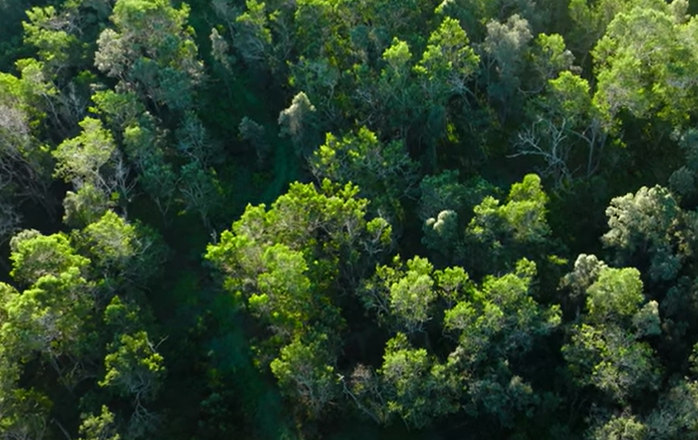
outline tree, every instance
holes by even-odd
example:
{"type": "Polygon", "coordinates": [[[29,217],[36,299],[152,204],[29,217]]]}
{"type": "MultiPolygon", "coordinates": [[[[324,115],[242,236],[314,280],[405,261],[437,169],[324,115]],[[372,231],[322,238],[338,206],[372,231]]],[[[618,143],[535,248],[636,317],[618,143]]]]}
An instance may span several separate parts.
{"type": "Polygon", "coordinates": [[[3,417],[0,423],[0,435],[9,439],[24,439],[43,438],[48,435],[49,417],[49,413],[51,406],[51,402],[47,397],[36,391],[18,388],[12,391],[4,400],[3,417]]]}
{"type": "Polygon", "coordinates": [[[96,221],[109,209],[110,201],[105,193],[91,184],[87,183],[78,188],[76,192],[68,191],[65,196],[63,204],[64,210],[63,223],[70,227],[80,228],[96,221]]]}
{"type": "Polygon", "coordinates": [[[28,199],[41,203],[50,212],[53,201],[48,195],[51,175],[51,166],[50,155],[40,140],[36,138],[36,128],[44,118],[41,93],[51,93],[35,83],[35,77],[41,77],[41,72],[30,72],[28,66],[22,69],[26,77],[18,78],[10,74],[0,73],[0,147],[0,197],[3,215],[2,224],[3,239],[9,238],[19,219],[19,214],[14,206],[16,202],[28,199]]]}
{"type": "Polygon", "coordinates": [[[360,295],[365,307],[369,310],[375,310],[379,318],[387,320],[390,325],[410,335],[414,333],[423,331],[425,323],[432,318],[432,303],[437,299],[438,295],[433,277],[434,268],[427,259],[416,257],[407,261],[403,268],[399,257],[396,257],[392,266],[380,266],[376,268],[375,278],[365,283],[360,295]]]}
{"type": "Polygon", "coordinates": [[[626,110],[635,117],[642,118],[656,116],[658,120],[666,120],[673,124],[684,124],[695,103],[694,87],[695,81],[690,74],[696,67],[695,40],[696,24],[691,20],[685,24],[681,13],[677,16],[665,2],[651,1],[646,4],[618,13],[608,27],[606,33],[594,49],[593,54],[597,70],[598,88],[594,98],[597,105],[611,122],[621,110],[626,110]],[[635,74],[641,68],[645,74],[639,76],[635,74]]]}
{"type": "Polygon", "coordinates": [[[305,343],[298,339],[294,339],[291,343],[281,349],[279,357],[273,360],[270,365],[271,370],[279,382],[282,389],[294,396],[296,401],[301,403],[310,419],[317,419],[331,408],[338,396],[339,390],[333,364],[335,356],[322,347],[326,343],[327,337],[323,335],[313,336],[311,342],[305,343]]]}
{"type": "Polygon", "coordinates": [[[698,425],[696,421],[698,416],[698,382],[683,379],[672,385],[670,389],[661,396],[657,405],[645,420],[649,438],[655,438],[664,440],[686,438],[692,439],[698,437],[698,425]]]}
{"type": "Polygon", "coordinates": [[[569,303],[565,305],[573,307],[577,314],[583,306],[586,299],[586,293],[590,286],[598,279],[600,271],[608,267],[604,262],[600,260],[594,255],[580,254],[575,261],[573,270],[561,278],[559,286],[569,290],[569,303]]]}
{"type": "Polygon", "coordinates": [[[36,58],[26,58],[18,61],[18,65],[31,66],[41,71],[43,86],[51,89],[51,93],[44,94],[43,108],[48,111],[49,121],[53,130],[57,132],[61,138],[72,133],[74,125],[85,116],[89,99],[89,83],[93,81],[88,70],[91,66],[93,47],[92,41],[88,41],[92,34],[92,25],[99,16],[98,7],[90,8],[81,7],[80,2],[72,1],[61,4],[59,8],[53,6],[33,7],[27,11],[27,21],[22,22],[24,30],[24,44],[28,47],[32,46],[36,51],[36,58]]]}
{"type": "Polygon", "coordinates": [[[82,270],[89,264],[89,260],[77,254],[64,234],[56,234],[45,236],[34,230],[26,230],[17,234],[11,241],[11,259],[13,263],[13,268],[10,275],[18,282],[25,285],[30,285],[46,275],[58,276],[72,268],[82,270]]]}
{"type": "Polygon", "coordinates": [[[460,25],[458,21],[450,17],[445,17],[438,29],[431,33],[426,49],[421,58],[414,69],[417,74],[423,77],[425,82],[424,87],[434,87],[426,94],[430,100],[443,104],[444,99],[453,94],[463,95],[473,93],[467,87],[466,83],[477,70],[480,58],[469,45],[469,40],[467,35],[460,25]],[[435,83],[428,86],[427,83],[435,83]]]}
{"type": "Polygon", "coordinates": [[[419,95],[415,89],[416,84],[412,80],[412,54],[409,44],[405,41],[394,38],[391,44],[382,51],[380,72],[375,75],[365,67],[355,67],[355,71],[357,86],[356,94],[361,106],[361,113],[365,115],[365,119],[377,127],[377,131],[385,133],[397,133],[397,139],[405,139],[408,131],[415,122],[422,112],[424,102],[418,100],[419,95]]]}
{"type": "Polygon", "coordinates": [[[180,154],[191,162],[206,167],[220,161],[221,157],[221,152],[218,145],[211,137],[201,121],[194,112],[188,111],[184,116],[179,127],[176,131],[177,143],[177,149],[180,154]]]}
{"type": "Polygon", "coordinates": [[[681,379],[672,384],[670,388],[660,396],[658,401],[650,413],[643,417],[633,415],[626,409],[620,415],[614,416],[592,428],[592,438],[601,440],[610,439],[625,439],[634,440],[655,439],[670,440],[684,438],[695,438],[697,433],[696,418],[698,411],[698,388],[696,383],[685,379],[681,379]]]}
{"type": "Polygon", "coordinates": [[[114,27],[103,30],[97,42],[98,50],[95,56],[95,66],[107,75],[121,81],[117,91],[136,91],[142,99],[148,100],[158,108],[164,105],[175,111],[184,110],[191,107],[195,87],[202,78],[202,64],[197,58],[197,48],[193,38],[193,29],[186,24],[190,9],[185,3],[179,10],[172,7],[168,0],[118,0],[115,5],[110,18],[114,27]]]}
{"type": "Polygon", "coordinates": [[[571,51],[567,49],[564,38],[558,34],[549,34],[541,33],[534,39],[534,46],[532,50],[532,69],[536,74],[536,78],[532,78],[528,86],[533,94],[542,91],[548,81],[552,80],[561,75],[562,73],[576,71],[579,73],[579,68],[573,65],[575,58],[571,51]],[[540,83],[536,88],[536,82],[540,83]]]}
{"type": "MultiPolygon", "coordinates": [[[[360,410],[380,423],[386,423],[392,414],[401,417],[408,427],[423,427],[434,418],[456,412],[460,406],[471,412],[483,411],[498,418],[505,425],[512,424],[517,410],[530,407],[537,400],[531,386],[513,372],[526,353],[532,349],[536,340],[550,333],[560,322],[559,307],[542,307],[530,296],[530,286],[536,270],[532,262],[522,259],[517,265],[516,272],[497,277],[488,276],[480,287],[476,286],[462,268],[457,267],[434,271],[430,261],[415,256],[402,267],[398,256],[392,266],[378,266],[374,278],[367,280],[359,294],[366,309],[377,313],[380,322],[389,324],[394,336],[386,345],[382,367],[375,373],[359,364],[344,391],[357,405],[360,410]],[[413,348],[408,338],[419,340],[415,333],[424,329],[424,324],[433,317],[439,315],[443,309],[443,331],[455,345],[445,362],[440,362],[424,348],[413,348]]],[[[427,347],[431,346],[428,333],[423,332],[427,347]]]]}
{"type": "Polygon", "coordinates": [[[491,100],[499,103],[502,107],[501,115],[506,115],[506,109],[511,108],[512,101],[520,84],[520,79],[529,43],[533,37],[531,33],[528,21],[517,14],[513,14],[504,24],[494,20],[487,23],[487,36],[483,44],[485,63],[484,71],[488,94],[491,100]]]}
{"type": "Polygon", "coordinates": [[[680,271],[686,252],[683,243],[687,242],[685,223],[686,217],[670,192],[661,186],[651,188],[641,187],[636,194],[630,194],[612,199],[606,211],[608,219],[609,231],[601,238],[605,245],[615,250],[616,262],[620,264],[649,264],[648,273],[653,281],[674,279],[680,271]]]}
{"type": "Polygon", "coordinates": [[[290,137],[295,147],[296,154],[302,157],[307,156],[319,142],[316,142],[317,132],[316,111],[315,107],[309,100],[307,96],[304,92],[300,92],[293,98],[291,106],[281,112],[279,116],[278,122],[281,128],[280,135],[290,137]]]}
{"type": "Polygon", "coordinates": [[[154,428],[157,416],[144,406],[153,399],[161,386],[165,372],[163,357],[158,353],[157,348],[149,339],[147,331],[139,331],[133,334],[117,334],[108,347],[108,353],[104,359],[106,373],[98,385],[110,389],[114,394],[132,400],[133,410],[128,426],[129,434],[137,438],[146,434],[154,428]]]}
{"type": "Polygon", "coordinates": [[[90,185],[101,190],[109,199],[115,193],[119,193],[128,200],[131,189],[127,181],[128,170],[122,168],[127,166],[120,160],[120,155],[110,131],[103,128],[101,121],[89,117],[80,122],[82,133],[74,138],[66,140],[60,144],[52,154],[57,160],[55,175],[62,178],[67,182],[72,182],[78,191],[83,185],[90,185]]]}
{"type": "Polygon", "coordinates": [[[587,290],[587,319],[592,323],[618,322],[638,312],[639,306],[644,300],[642,292],[643,285],[640,279],[640,273],[636,269],[630,268],[618,269],[604,267],[598,273],[598,278],[587,290]]]}
{"type": "MultiPolygon", "coordinates": [[[[536,340],[552,332],[560,323],[560,311],[558,306],[545,307],[538,304],[530,295],[531,284],[536,272],[535,264],[527,260],[522,260],[517,263],[516,272],[497,277],[487,276],[479,289],[468,288],[467,277],[460,282],[467,294],[455,298],[454,305],[444,312],[444,328],[447,334],[455,336],[458,345],[449,355],[446,368],[459,381],[464,398],[464,406],[467,411],[475,413],[482,411],[496,417],[504,426],[512,426],[517,415],[535,405],[536,393],[523,377],[513,372],[524,354],[532,349],[536,340]]],[[[441,278],[441,283],[453,277],[441,278]]]]}
{"type": "Polygon", "coordinates": [[[427,219],[424,223],[422,228],[424,235],[421,242],[429,249],[438,252],[449,260],[454,249],[458,246],[459,237],[458,230],[458,216],[456,212],[451,210],[444,210],[439,213],[438,216],[427,219]]]}
{"type": "Polygon", "coordinates": [[[324,144],[319,147],[309,161],[314,175],[320,181],[326,178],[333,181],[345,184],[351,182],[359,186],[363,195],[376,205],[375,210],[381,215],[393,219],[400,216],[401,210],[399,202],[410,194],[417,178],[417,164],[410,159],[402,142],[391,142],[385,145],[379,141],[376,135],[363,126],[356,134],[348,134],[340,138],[328,133],[324,144]]]}
{"type": "Polygon", "coordinates": [[[586,308],[587,312],[572,330],[570,343],[563,347],[563,353],[575,378],[583,385],[592,385],[606,393],[615,401],[623,403],[645,391],[657,389],[661,378],[659,365],[651,346],[642,340],[645,336],[660,334],[659,315],[656,303],[649,302],[644,308],[640,306],[647,301],[642,293],[643,285],[638,271],[633,268],[614,269],[598,263],[597,278],[587,289],[586,308]]]}
{"type": "Polygon", "coordinates": [[[269,21],[267,17],[266,6],[264,2],[258,2],[255,0],[246,0],[246,10],[235,18],[231,25],[233,32],[233,43],[235,48],[245,62],[252,67],[275,67],[273,62],[272,53],[273,55],[272,36],[269,21]]]}
{"type": "Polygon", "coordinates": [[[598,41],[604,35],[609,24],[618,13],[632,8],[636,0],[602,0],[591,3],[581,0],[570,0],[568,7],[568,11],[571,21],[570,37],[569,41],[574,51],[584,57],[588,57],[589,53],[598,41]]]}
{"type": "Polygon", "coordinates": [[[486,273],[494,273],[503,268],[510,268],[517,259],[543,250],[550,234],[550,229],[546,220],[548,198],[542,188],[540,179],[537,175],[529,174],[520,182],[512,185],[505,204],[491,196],[486,196],[480,204],[474,207],[474,216],[468,225],[466,231],[466,249],[474,266],[486,273]],[[468,244],[473,248],[467,249],[468,244]]]}
{"type": "Polygon", "coordinates": [[[132,335],[128,334],[117,335],[114,342],[110,346],[110,352],[105,358],[106,373],[104,379],[100,382],[100,386],[113,388],[117,394],[127,397],[131,397],[139,404],[153,398],[157,391],[164,373],[163,358],[157,351],[153,343],[149,341],[147,332],[141,331],[132,335]]]}
{"type": "Polygon", "coordinates": [[[469,83],[473,78],[478,69],[480,58],[470,46],[468,36],[456,19],[447,16],[436,31],[431,33],[427,46],[420,60],[414,68],[420,82],[420,88],[424,97],[428,124],[427,131],[433,142],[442,137],[446,131],[447,115],[447,106],[454,97],[459,97],[467,101],[472,101],[474,97],[472,87],[469,83]]]}
{"type": "Polygon", "coordinates": [[[20,284],[28,287],[21,295],[6,291],[3,300],[4,319],[0,334],[6,348],[0,357],[15,365],[9,370],[19,373],[24,365],[37,358],[54,370],[60,383],[70,390],[79,382],[90,374],[86,366],[91,362],[90,345],[94,343],[93,336],[87,325],[94,300],[94,284],[84,277],[89,260],[77,254],[63,234],[44,236],[35,231],[25,231],[16,236],[11,243],[13,266],[12,275],[20,284]]]}
{"type": "Polygon", "coordinates": [[[91,415],[83,414],[83,420],[80,426],[80,440],[120,440],[121,438],[116,429],[115,424],[115,416],[106,405],[103,405],[99,415],[91,415]]]}
{"type": "Polygon", "coordinates": [[[615,401],[624,404],[631,398],[639,396],[645,392],[658,390],[661,378],[660,370],[652,349],[647,343],[637,341],[633,335],[617,327],[612,326],[602,329],[598,329],[585,325],[575,328],[570,345],[566,345],[562,352],[582,385],[591,385],[604,392],[615,401]]]}
{"type": "Polygon", "coordinates": [[[288,335],[302,330],[303,326],[312,321],[314,316],[311,282],[308,276],[308,266],[301,252],[292,250],[283,244],[277,244],[265,249],[260,262],[266,270],[258,276],[257,283],[258,293],[252,294],[249,299],[249,308],[252,313],[268,322],[277,331],[282,334],[288,335]]]}
{"type": "Polygon", "coordinates": [[[562,71],[557,78],[548,80],[543,94],[529,103],[532,122],[518,133],[515,148],[519,151],[513,157],[524,155],[540,157],[545,163],[545,168],[541,169],[542,175],[552,177],[558,190],[572,185],[577,175],[587,179],[598,169],[602,153],[608,138],[608,133],[604,126],[600,113],[592,101],[588,81],[569,71],[562,71]]]}
{"type": "Polygon", "coordinates": [[[251,144],[257,156],[258,164],[261,165],[267,161],[271,152],[271,148],[267,141],[264,126],[245,116],[241,121],[238,128],[241,139],[242,139],[251,144]]]}
{"type": "Polygon", "coordinates": [[[368,201],[357,197],[359,190],[353,184],[339,185],[324,180],[319,188],[311,184],[292,183],[286,194],[279,197],[267,210],[265,206],[248,206],[240,219],[233,224],[231,229],[222,233],[219,242],[208,247],[206,258],[224,273],[224,288],[242,303],[270,332],[260,336],[257,354],[258,365],[262,368],[270,366],[287,396],[303,410],[297,413],[314,419],[334,403],[340,390],[332,373],[341,349],[341,332],[345,325],[339,306],[340,292],[352,292],[366,273],[374,267],[378,256],[390,243],[390,225],[381,218],[367,220],[368,201]]]}
{"type": "Polygon", "coordinates": [[[90,258],[97,279],[104,285],[114,290],[124,286],[140,287],[145,285],[160,269],[167,256],[167,251],[161,237],[153,230],[141,224],[132,224],[112,211],[107,211],[102,217],[86,226],[83,230],[74,232],[73,237],[77,247],[90,258]]]}
{"type": "Polygon", "coordinates": [[[423,177],[419,185],[420,198],[418,212],[419,220],[425,221],[436,216],[441,212],[447,210],[460,211],[465,202],[467,190],[465,186],[459,182],[459,170],[447,170],[437,175],[428,175],[423,177]]]}
{"type": "Polygon", "coordinates": [[[302,251],[308,260],[309,266],[321,271],[328,270],[327,276],[321,284],[326,285],[337,276],[348,283],[345,288],[356,285],[365,271],[372,267],[379,254],[390,245],[390,225],[380,217],[368,220],[366,216],[368,201],[357,196],[359,189],[352,184],[336,185],[325,179],[319,187],[309,184],[293,183],[286,194],[278,198],[267,211],[264,206],[249,206],[239,221],[234,223],[231,230],[223,233],[218,244],[209,247],[206,257],[226,271],[232,280],[245,273],[244,278],[256,276],[259,267],[258,262],[264,248],[276,243],[283,243],[293,250],[302,251]],[[314,259],[323,264],[315,266],[314,259]],[[331,269],[334,264],[338,264],[338,268],[331,269]]]}
{"type": "Polygon", "coordinates": [[[472,368],[478,367],[478,363],[487,359],[489,349],[503,354],[514,355],[531,349],[533,340],[536,336],[546,334],[559,324],[559,309],[555,306],[547,308],[538,305],[529,292],[531,282],[536,273],[536,265],[525,259],[517,263],[516,272],[497,277],[490,276],[485,279],[481,288],[469,298],[460,299],[454,306],[445,312],[444,325],[448,331],[460,333],[459,342],[461,349],[454,353],[455,356],[468,356],[460,360],[470,362],[472,368]]]}
{"type": "Polygon", "coordinates": [[[38,57],[47,71],[53,76],[57,76],[62,70],[66,70],[75,63],[74,59],[79,52],[80,42],[73,32],[78,33],[79,27],[75,11],[58,11],[52,6],[45,7],[34,7],[27,11],[28,21],[22,23],[24,30],[24,38],[25,44],[31,44],[38,49],[38,57]]]}
{"type": "Polygon", "coordinates": [[[588,438],[595,440],[644,440],[647,436],[647,427],[634,416],[626,414],[622,414],[619,416],[615,416],[604,422],[599,423],[598,426],[593,427],[588,438]]]}
{"type": "Polygon", "coordinates": [[[387,408],[388,412],[398,415],[408,428],[421,428],[429,424],[433,418],[446,415],[457,410],[458,406],[454,397],[458,396],[458,391],[454,387],[454,382],[446,376],[447,372],[425,349],[413,349],[404,334],[400,333],[387,342],[382,365],[379,372],[384,382],[387,408]]]}
{"type": "Polygon", "coordinates": [[[690,203],[695,199],[696,193],[695,185],[696,177],[696,172],[698,172],[698,130],[690,128],[684,131],[678,137],[679,145],[683,151],[684,157],[681,167],[675,170],[670,177],[668,182],[668,186],[674,194],[682,199],[682,201],[690,203]]]}
{"type": "Polygon", "coordinates": [[[215,172],[212,168],[208,169],[203,168],[201,164],[197,162],[191,162],[183,167],[180,171],[181,177],[179,181],[179,189],[185,210],[189,211],[193,211],[199,214],[206,229],[211,230],[212,226],[211,221],[211,215],[215,213],[222,203],[222,191],[215,172]]]}

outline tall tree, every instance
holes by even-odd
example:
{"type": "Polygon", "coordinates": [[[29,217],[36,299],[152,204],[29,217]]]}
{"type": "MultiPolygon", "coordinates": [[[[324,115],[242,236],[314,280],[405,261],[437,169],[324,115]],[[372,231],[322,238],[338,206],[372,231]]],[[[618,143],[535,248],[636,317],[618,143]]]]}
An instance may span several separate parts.
{"type": "Polygon", "coordinates": [[[119,91],[134,91],[145,100],[159,109],[164,106],[176,111],[188,109],[193,105],[194,89],[202,77],[202,64],[197,58],[197,48],[193,38],[194,31],[187,23],[190,8],[184,3],[179,10],[175,8],[166,0],[118,0],[110,17],[113,27],[103,30],[98,41],[98,50],[95,56],[95,66],[108,76],[119,80],[119,91]]]}

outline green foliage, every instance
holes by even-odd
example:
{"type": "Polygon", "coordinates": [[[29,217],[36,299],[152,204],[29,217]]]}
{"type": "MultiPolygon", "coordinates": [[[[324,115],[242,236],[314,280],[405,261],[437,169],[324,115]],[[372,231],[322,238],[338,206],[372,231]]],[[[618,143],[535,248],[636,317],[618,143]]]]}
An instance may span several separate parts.
{"type": "Polygon", "coordinates": [[[68,191],[64,200],[63,205],[65,213],[63,218],[63,222],[70,227],[83,227],[98,220],[107,210],[110,203],[105,194],[97,188],[91,184],[87,183],[79,188],[76,192],[68,191]]]}
{"type": "Polygon", "coordinates": [[[536,269],[532,262],[522,259],[517,265],[516,272],[497,277],[487,277],[481,288],[460,300],[444,314],[444,328],[457,337],[458,346],[448,357],[448,367],[460,377],[469,379],[462,387],[469,399],[464,408],[475,414],[481,411],[498,418],[500,423],[509,426],[520,411],[526,412],[534,406],[537,398],[530,384],[514,372],[513,367],[524,354],[532,349],[536,340],[548,334],[560,324],[560,311],[557,306],[544,307],[536,303],[529,291],[536,269]]]}
{"type": "Polygon", "coordinates": [[[327,179],[341,183],[355,183],[361,190],[363,195],[373,202],[375,211],[392,219],[399,216],[401,209],[396,203],[409,196],[415,183],[417,174],[417,164],[412,161],[406,153],[402,142],[394,142],[384,145],[379,141],[375,134],[363,126],[356,134],[346,135],[339,139],[333,135],[328,133],[324,144],[320,146],[311,159],[312,171],[318,180],[327,179]]]}
{"type": "Polygon", "coordinates": [[[235,20],[234,26],[235,34],[234,43],[236,48],[246,62],[250,64],[270,62],[272,37],[265,9],[265,3],[252,0],[246,0],[246,11],[239,15],[235,20]]]}
{"type": "Polygon", "coordinates": [[[407,427],[421,428],[427,425],[435,416],[444,415],[456,410],[457,406],[453,404],[450,398],[456,391],[450,388],[454,385],[448,380],[444,367],[427,354],[427,350],[411,348],[405,334],[399,333],[387,342],[382,366],[379,372],[387,385],[387,396],[386,401],[388,412],[399,415],[407,427]]]}
{"type": "MultiPolygon", "coordinates": [[[[659,334],[659,315],[656,302],[649,302],[641,308],[646,300],[642,292],[643,286],[639,272],[633,268],[613,269],[597,261],[592,273],[587,272],[587,285],[593,278],[597,279],[586,289],[587,299],[587,313],[582,317],[581,322],[573,327],[570,344],[563,346],[563,353],[574,375],[581,384],[595,386],[617,401],[625,402],[630,398],[640,396],[642,392],[658,389],[661,374],[655,353],[648,343],[640,341],[644,336],[659,334]]],[[[582,263],[578,261],[578,268],[574,271],[582,275],[582,263]]]]}
{"type": "Polygon", "coordinates": [[[70,33],[76,25],[75,18],[68,12],[59,13],[53,6],[42,7],[34,7],[27,11],[28,22],[23,22],[25,44],[30,44],[36,47],[38,51],[38,56],[48,71],[54,73],[67,68],[71,63],[70,58],[79,47],[79,41],[77,37],[70,33]]]}
{"type": "Polygon", "coordinates": [[[604,424],[593,429],[588,438],[595,440],[642,440],[646,438],[647,432],[646,426],[633,416],[622,415],[617,417],[613,417],[604,424]]]}
{"type": "Polygon", "coordinates": [[[47,397],[33,390],[16,389],[8,396],[4,400],[2,421],[0,421],[0,433],[8,438],[35,437],[40,437],[46,434],[48,419],[48,413],[51,406],[51,403],[47,397]]]}
{"type": "Polygon", "coordinates": [[[465,202],[466,190],[465,186],[458,182],[459,172],[448,170],[436,175],[429,175],[424,177],[419,184],[420,196],[420,205],[418,211],[419,218],[424,221],[437,215],[441,212],[447,210],[457,211],[461,209],[463,203],[465,202]]]}
{"type": "Polygon", "coordinates": [[[589,321],[594,323],[617,322],[637,312],[640,304],[644,298],[642,292],[643,285],[640,279],[640,274],[636,269],[630,268],[618,269],[604,268],[599,271],[597,280],[587,289],[587,305],[589,321]]]}
{"type": "MultiPolygon", "coordinates": [[[[542,159],[546,166],[540,171],[544,177],[553,177],[557,190],[571,187],[578,177],[591,177],[598,169],[609,132],[602,122],[600,111],[593,102],[588,81],[566,69],[556,77],[545,78],[547,83],[542,88],[544,92],[529,103],[531,123],[517,134],[516,148],[519,156],[533,156],[542,159]]],[[[553,73],[557,68],[548,67],[553,73]]]]}
{"type": "Polygon", "coordinates": [[[0,226],[0,243],[7,243],[0,287],[0,438],[5,439],[79,438],[83,440],[252,438],[256,439],[379,438],[497,438],[690,439],[696,437],[698,278],[697,150],[694,130],[698,65],[696,8],[686,0],[443,0],[271,0],[171,2],[167,0],[74,0],[33,2],[8,0],[0,4],[0,226]]]}
{"type": "Polygon", "coordinates": [[[485,273],[492,273],[503,268],[510,268],[519,257],[530,255],[531,251],[545,245],[551,232],[546,219],[548,197],[543,191],[540,178],[536,175],[531,174],[526,176],[522,182],[513,184],[504,205],[492,196],[487,196],[480,204],[474,207],[474,215],[466,230],[466,243],[474,247],[466,252],[476,253],[471,257],[478,268],[484,268],[485,273]]]}
{"type": "Polygon", "coordinates": [[[364,271],[370,268],[376,257],[390,242],[390,226],[381,218],[368,221],[366,217],[367,200],[357,198],[358,188],[350,184],[339,186],[325,180],[320,188],[310,184],[293,183],[286,194],[278,198],[267,211],[264,206],[248,206],[240,220],[234,223],[231,230],[223,233],[218,244],[209,246],[206,257],[225,273],[225,289],[244,301],[250,312],[261,320],[272,331],[272,336],[261,342],[257,356],[262,366],[269,365],[287,395],[302,408],[306,417],[317,418],[336,397],[338,391],[332,373],[341,344],[338,332],[344,325],[337,303],[339,291],[356,286],[364,271]]]}
{"type": "Polygon", "coordinates": [[[642,187],[636,193],[614,198],[606,211],[608,219],[609,230],[602,238],[605,245],[614,248],[617,262],[627,264],[643,262],[649,258],[648,274],[654,280],[669,280],[676,277],[682,265],[682,261],[689,250],[685,247],[686,240],[691,238],[685,236],[685,230],[681,225],[688,220],[671,193],[660,185],[652,188],[642,187]]]}
{"type": "Polygon", "coordinates": [[[698,385],[695,381],[681,380],[666,392],[661,396],[657,406],[645,420],[649,436],[662,439],[687,438],[694,438],[698,431],[696,424],[696,417],[698,413],[698,385]]]}
{"type": "Polygon", "coordinates": [[[116,282],[115,288],[119,286],[139,286],[144,285],[155,275],[159,272],[160,267],[167,255],[167,251],[159,234],[151,229],[140,225],[131,224],[111,211],[107,211],[101,218],[87,226],[81,231],[74,234],[76,243],[85,255],[89,256],[96,272],[100,274],[105,283],[116,282]]]}
{"type": "Polygon", "coordinates": [[[109,354],[104,358],[106,372],[104,379],[99,382],[100,386],[112,388],[116,394],[126,397],[132,397],[138,402],[151,400],[160,386],[164,372],[163,359],[149,339],[147,332],[141,331],[132,335],[124,334],[116,337],[114,342],[109,345],[109,354]]]}
{"type": "MultiPolygon", "coordinates": [[[[211,228],[211,217],[218,209],[222,202],[222,189],[216,177],[215,170],[203,168],[201,164],[197,162],[191,162],[183,167],[180,171],[181,177],[180,176],[179,188],[185,210],[189,212],[195,212],[199,214],[203,223],[207,228],[211,228]]],[[[164,168],[162,178],[167,179],[167,168],[164,168]]],[[[165,186],[162,190],[168,190],[165,186]]]]}
{"type": "Polygon", "coordinates": [[[316,419],[329,409],[336,398],[339,390],[337,384],[333,366],[326,364],[332,361],[332,355],[321,347],[327,339],[323,334],[315,337],[314,341],[307,345],[296,339],[281,349],[279,357],[273,360],[270,365],[271,371],[279,381],[279,385],[293,395],[297,395],[294,400],[302,404],[307,411],[309,418],[316,419]]]}
{"type": "Polygon", "coordinates": [[[63,234],[56,234],[45,236],[34,230],[26,230],[14,236],[10,244],[12,252],[10,257],[13,263],[12,276],[16,281],[26,285],[36,282],[45,275],[58,276],[72,268],[80,270],[89,264],[89,260],[77,254],[71,246],[67,237],[63,234]]]}
{"type": "Polygon", "coordinates": [[[472,297],[459,302],[445,313],[444,322],[446,329],[460,334],[459,344],[463,351],[459,353],[460,361],[467,361],[474,368],[488,356],[488,350],[493,349],[502,354],[513,355],[530,350],[534,337],[550,332],[560,321],[559,311],[557,307],[552,307],[546,310],[539,306],[530,295],[529,288],[536,270],[534,264],[526,259],[518,262],[516,272],[499,277],[488,277],[483,283],[481,291],[474,293],[472,297]],[[496,338],[497,343],[490,347],[490,340],[496,338]]]}
{"type": "Polygon", "coordinates": [[[390,323],[408,334],[423,331],[425,323],[432,318],[432,303],[437,299],[438,295],[433,277],[433,267],[428,260],[418,257],[408,260],[405,267],[401,269],[399,257],[395,257],[394,266],[377,266],[375,280],[367,283],[362,289],[361,296],[364,306],[369,310],[375,309],[378,315],[385,318],[390,323]]]}
{"type": "Polygon", "coordinates": [[[382,423],[389,421],[391,414],[397,415],[410,427],[423,427],[436,418],[455,412],[461,406],[474,413],[481,411],[497,417],[506,425],[512,422],[513,412],[531,406],[536,400],[532,387],[510,369],[531,349],[537,339],[550,333],[560,322],[559,307],[541,307],[530,295],[529,288],[536,271],[533,262],[522,260],[518,263],[516,272],[499,277],[486,277],[481,287],[476,287],[462,268],[458,267],[435,271],[428,260],[416,256],[401,267],[398,257],[392,266],[379,266],[373,279],[364,285],[360,295],[365,308],[376,312],[380,321],[397,333],[386,345],[382,367],[374,374],[360,365],[353,372],[349,393],[362,411],[382,423]],[[456,344],[444,364],[423,348],[414,348],[408,337],[419,340],[415,333],[422,332],[426,337],[425,324],[434,317],[438,309],[443,310],[443,330],[456,344]]]}
{"type": "Polygon", "coordinates": [[[194,30],[186,24],[190,9],[185,3],[179,10],[172,7],[168,0],[120,0],[115,4],[111,18],[114,27],[103,30],[97,42],[99,48],[95,55],[95,66],[107,75],[120,81],[120,90],[134,90],[143,98],[150,99],[155,106],[166,105],[173,110],[183,110],[192,106],[194,88],[201,78],[203,68],[197,58],[197,48],[192,36],[194,30]]]}
{"type": "Polygon", "coordinates": [[[500,102],[504,105],[511,105],[511,101],[520,82],[519,78],[523,67],[529,43],[533,37],[530,30],[529,21],[515,13],[504,24],[494,20],[487,22],[487,36],[483,44],[483,48],[487,58],[486,65],[486,78],[488,95],[494,100],[500,102]]]}
{"type": "Polygon", "coordinates": [[[111,133],[102,127],[100,120],[87,117],[79,124],[83,130],[81,134],[75,138],[62,142],[53,153],[57,161],[55,175],[69,182],[73,181],[77,188],[88,184],[106,191],[110,189],[110,185],[100,171],[113,157],[116,147],[111,133]]]}
{"type": "MultiPolygon", "coordinates": [[[[432,108],[427,110],[430,116],[436,112],[444,112],[449,100],[455,96],[466,96],[471,99],[473,93],[469,88],[469,82],[476,72],[480,58],[469,45],[469,39],[457,20],[446,16],[439,28],[430,35],[427,46],[420,60],[413,69],[419,78],[426,102],[432,108]]],[[[436,138],[442,136],[447,122],[444,120],[430,129],[436,138]]]]}
{"type": "Polygon", "coordinates": [[[121,436],[117,432],[115,428],[115,419],[114,415],[107,406],[102,406],[100,415],[93,415],[85,416],[80,426],[80,440],[120,440],[121,436]]]}
{"type": "Polygon", "coordinates": [[[693,44],[696,23],[692,20],[684,24],[682,16],[677,17],[665,2],[652,1],[642,6],[637,6],[617,14],[610,23],[606,32],[593,51],[599,82],[595,100],[610,119],[614,118],[623,109],[640,118],[654,116],[678,124],[684,123],[695,101],[692,87],[688,86],[691,80],[686,75],[694,69],[695,63],[693,44]],[[637,75],[638,68],[643,71],[643,75],[637,75]],[[661,46],[661,51],[651,50],[661,46]]]}

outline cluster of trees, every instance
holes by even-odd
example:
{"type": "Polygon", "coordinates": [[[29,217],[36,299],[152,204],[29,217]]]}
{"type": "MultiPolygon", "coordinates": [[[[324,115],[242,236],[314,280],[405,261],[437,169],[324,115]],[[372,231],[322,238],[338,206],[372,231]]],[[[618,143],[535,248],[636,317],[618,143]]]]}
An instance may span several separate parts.
{"type": "Polygon", "coordinates": [[[168,0],[10,0],[0,6],[0,439],[201,440],[241,436],[254,439],[475,438],[630,440],[698,438],[698,21],[688,0],[337,0],[172,2],[168,0]]]}

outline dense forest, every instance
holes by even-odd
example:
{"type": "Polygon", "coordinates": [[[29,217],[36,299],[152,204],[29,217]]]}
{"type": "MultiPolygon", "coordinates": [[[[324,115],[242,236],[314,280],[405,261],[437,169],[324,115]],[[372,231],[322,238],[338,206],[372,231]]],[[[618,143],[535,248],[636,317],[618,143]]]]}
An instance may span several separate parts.
{"type": "Polygon", "coordinates": [[[601,440],[698,440],[698,15],[698,3],[677,0],[190,0],[0,0],[0,440],[320,440],[582,439],[601,440]]]}

